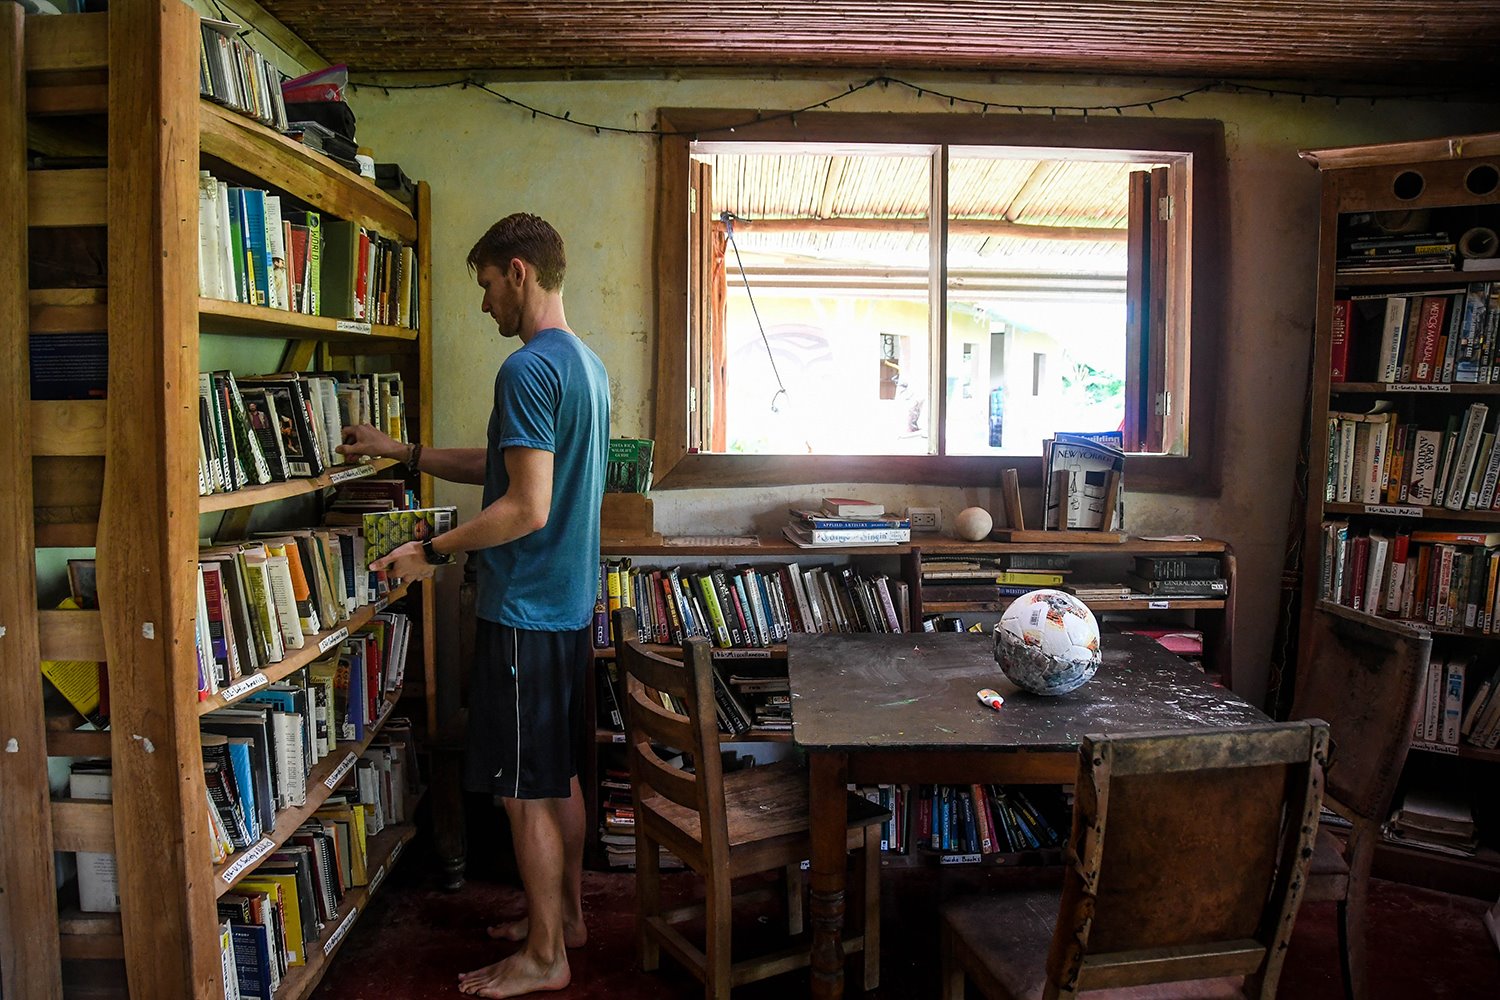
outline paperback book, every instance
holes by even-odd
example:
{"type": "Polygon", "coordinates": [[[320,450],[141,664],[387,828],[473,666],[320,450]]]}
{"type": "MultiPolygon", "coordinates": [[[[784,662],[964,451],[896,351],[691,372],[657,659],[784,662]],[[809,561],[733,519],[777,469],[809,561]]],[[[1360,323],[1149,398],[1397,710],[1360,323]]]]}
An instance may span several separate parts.
{"type": "Polygon", "coordinates": [[[457,524],[457,506],[437,507],[367,513],[363,515],[363,531],[365,543],[366,567],[372,561],[388,554],[407,542],[424,540],[450,530],[457,524]]]}

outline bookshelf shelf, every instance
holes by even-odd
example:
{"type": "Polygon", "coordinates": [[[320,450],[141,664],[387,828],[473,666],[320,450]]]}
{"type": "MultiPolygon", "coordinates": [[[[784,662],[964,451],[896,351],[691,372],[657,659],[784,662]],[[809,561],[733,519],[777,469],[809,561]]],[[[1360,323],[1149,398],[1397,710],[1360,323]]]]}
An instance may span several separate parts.
{"type": "Polygon", "coordinates": [[[1473,281],[1486,280],[1485,272],[1439,271],[1423,271],[1419,272],[1404,272],[1336,273],[1333,280],[1338,287],[1355,288],[1382,287],[1423,288],[1442,288],[1473,281]]]}
{"type": "Polygon", "coordinates": [[[1417,395],[1489,395],[1495,392],[1494,386],[1489,384],[1461,383],[1395,383],[1373,382],[1343,382],[1330,385],[1330,395],[1366,394],[1387,395],[1402,397],[1417,395]]]}
{"type": "Polygon", "coordinates": [[[368,477],[398,465],[395,460],[381,458],[365,463],[337,466],[315,477],[290,479],[258,486],[246,487],[236,491],[211,494],[199,497],[199,513],[203,514],[270,503],[316,492],[341,483],[368,477]]]}
{"type": "Polygon", "coordinates": [[[398,824],[387,828],[368,840],[369,883],[365,886],[355,887],[346,893],[334,919],[329,921],[317,939],[307,945],[306,965],[289,970],[276,994],[276,1000],[306,1000],[316,988],[331,960],[343,944],[367,902],[377,892],[416,832],[414,824],[398,824]]]}
{"type": "Polygon", "coordinates": [[[1442,507],[1397,505],[1373,505],[1346,503],[1330,503],[1324,505],[1325,512],[1343,514],[1380,514],[1417,519],[1445,520],[1449,521],[1500,522],[1500,511],[1461,510],[1457,511],[1442,507]]]}
{"type": "Polygon", "coordinates": [[[199,326],[202,333],[265,337],[276,339],[313,339],[330,342],[379,344],[370,354],[402,349],[418,340],[418,331],[414,329],[313,315],[213,298],[199,298],[199,326]]]}
{"type": "Polygon", "coordinates": [[[197,126],[201,153],[234,170],[264,181],[316,209],[376,230],[410,244],[417,241],[417,223],[409,209],[369,180],[351,172],[333,160],[254,121],[200,97],[197,126]]]}
{"type": "Polygon", "coordinates": [[[1500,852],[1482,846],[1474,857],[1460,857],[1383,840],[1376,844],[1372,874],[1376,877],[1413,884],[1461,895],[1493,899],[1500,895],[1500,852]]]}
{"type": "MultiPolygon", "coordinates": [[[[735,743],[751,743],[756,742],[787,743],[792,742],[793,737],[790,731],[752,731],[739,736],[721,733],[720,742],[724,744],[735,743]]],[[[602,745],[624,745],[626,741],[626,733],[599,728],[595,732],[595,743],[602,745]]]]}
{"type": "Polygon", "coordinates": [[[407,595],[410,584],[402,584],[377,601],[357,609],[345,623],[334,629],[323,631],[307,637],[304,647],[287,654],[282,661],[242,678],[229,687],[198,703],[197,711],[199,715],[236,703],[250,694],[282,679],[303,668],[340,643],[350,634],[369,622],[375,614],[383,610],[390,604],[407,595]]]}
{"type": "MultiPolygon", "coordinates": [[[[1226,604],[1224,600],[1182,597],[1144,598],[1116,600],[1085,599],[1084,603],[1093,611],[1222,610],[1226,604]]],[[[972,601],[923,601],[923,613],[950,613],[967,611],[984,612],[1003,612],[1015,598],[1004,598],[992,600],[972,601]]]]}
{"type": "Polygon", "coordinates": [[[1500,763],[1500,750],[1476,747],[1462,743],[1455,746],[1432,744],[1424,742],[1413,742],[1411,749],[1425,753],[1436,754],[1464,759],[1496,763],[1500,763]]]}
{"type": "Polygon", "coordinates": [[[282,846],[291,835],[332,795],[334,790],[383,728],[400,698],[400,691],[384,699],[381,712],[363,739],[354,744],[340,743],[308,775],[305,805],[285,808],[277,812],[275,828],[250,847],[233,853],[214,869],[214,896],[221,896],[258,867],[259,863],[282,846]]]}
{"type": "Polygon", "coordinates": [[[959,852],[939,852],[923,848],[916,848],[911,853],[899,854],[884,851],[881,855],[882,867],[895,868],[928,868],[957,866],[968,867],[1056,867],[1064,864],[1063,850],[1052,848],[1010,853],[971,854],[959,852]]]}
{"type": "MultiPolygon", "coordinates": [[[[787,647],[785,643],[775,643],[768,647],[748,648],[713,648],[710,653],[713,659],[724,661],[747,660],[752,661],[785,660],[787,647]]],[[[665,644],[646,644],[651,651],[663,656],[680,659],[682,654],[680,646],[665,644]]],[[[613,647],[594,648],[593,652],[594,660],[613,660],[616,654],[613,647]]]]}

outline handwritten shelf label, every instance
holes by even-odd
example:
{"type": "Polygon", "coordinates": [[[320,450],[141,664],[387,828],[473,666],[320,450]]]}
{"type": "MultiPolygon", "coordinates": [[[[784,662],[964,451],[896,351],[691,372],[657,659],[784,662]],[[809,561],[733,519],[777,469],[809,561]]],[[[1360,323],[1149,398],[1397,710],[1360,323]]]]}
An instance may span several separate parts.
{"type": "Polygon", "coordinates": [[[1459,748],[1457,745],[1453,745],[1423,741],[1413,741],[1411,746],[1415,749],[1451,755],[1459,755],[1459,748]]]}
{"type": "Polygon", "coordinates": [[[399,857],[404,849],[406,841],[402,840],[397,842],[387,862],[387,867],[394,867],[396,861],[399,857]]]}
{"type": "Polygon", "coordinates": [[[354,765],[357,757],[351,750],[346,757],[335,769],[324,782],[327,788],[334,789],[354,765]]]}
{"type": "Polygon", "coordinates": [[[373,465],[365,464],[360,464],[341,469],[330,471],[328,478],[329,484],[337,484],[370,476],[376,471],[373,465]]]}
{"type": "Polygon", "coordinates": [[[1420,518],[1424,517],[1424,510],[1421,506],[1365,504],[1363,509],[1365,513],[1420,518]]]}
{"type": "Polygon", "coordinates": [[[372,895],[376,891],[385,878],[387,867],[386,865],[382,865],[371,879],[369,891],[372,895]]]}
{"type": "Polygon", "coordinates": [[[319,644],[319,653],[325,653],[330,649],[347,639],[349,634],[347,627],[341,627],[336,631],[325,637],[319,644]]]}
{"type": "Polygon", "coordinates": [[[950,854],[941,856],[940,863],[944,865],[974,864],[982,861],[982,854],[950,854]]]}
{"type": "Polygon", "coordinates": [[[249,868],[256,864],[275,849],[276,845],[272,839],[263,837],[223,872],[220,879],[227,885],[231,885],[249,868]]]}
{"type": "Polygon", "coordinates": [[[345,333],[350,333],[365,336],[371,335],[372,331],[371,323],[345,319],[336,320],[335,327],[336,332],[345,333]]]}
{"type": "Polygon", "coordinates": [[[351,928],[359,913],[359,908],[356,904],[323,946],[323,952],[325,956],[330,955],[338,946],[351,928]]]}
{"type": "Polygon", "coordinates": [[[626,742],[626,734],[622,733],[616,733],[612,735],[611,743],[622,744],[626,742]]]}
{"type": "Polygon", "coordinates": [[[238,682],[222,690],[221,696],[225,702],[231,702],[240,698],[269,683],[269,679],[265,674],[257,673],[238,682]]]}
{"type": "Polygon", "coordinates": [[[1158,610],[1169,609],[1171,605],[1170,600],[1148,600],[1148,608],[1152,610],[1158,610]]]}
{"type": "Polygon", "coordinates": [[[373,613],[378,613],[386,608],[390,599],[388,595],[379,599],[373,606],[373,613]]]}
{"type": "Polygon", "coordinates": [[[1389,392],[1436,393],[1451,393],[1451,385],[1446,383],[1391,383],[1384,386],[1389,392]]]}

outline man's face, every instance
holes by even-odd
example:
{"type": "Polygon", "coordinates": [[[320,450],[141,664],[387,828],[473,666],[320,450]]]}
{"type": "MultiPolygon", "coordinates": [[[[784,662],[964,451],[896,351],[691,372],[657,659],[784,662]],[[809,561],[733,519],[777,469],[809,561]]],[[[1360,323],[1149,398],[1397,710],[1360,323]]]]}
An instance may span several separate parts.
{"type": "Polygon", "coordinates": [[[521,332],[522,312],[521,282],[512,269],[508,271],[492,264],[484,264],[476,271],[476,281],[483,290],[481,309],[495,321],[502,337],[519,336],[521,332]]]}

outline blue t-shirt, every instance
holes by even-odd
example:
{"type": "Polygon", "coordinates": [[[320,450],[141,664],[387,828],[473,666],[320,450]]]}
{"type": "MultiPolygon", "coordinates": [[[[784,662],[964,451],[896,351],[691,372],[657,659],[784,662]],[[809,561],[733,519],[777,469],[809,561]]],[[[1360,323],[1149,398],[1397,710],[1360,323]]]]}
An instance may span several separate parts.
{"type": "Polygon", "coordinates": [[[555,328],[541,331],[504,361],[496,377],[493,410],[490,418],[483,503],[486,507],[505,494],[510,484],[502,453],[506,447],[525,447],[554,453],[551,509],[545,527],[513,541],[477,551],[477,614],[486,620],[521,629],[544,631],[570,631],[590,625],[595,605],[600,549],[600,513],[609,440],[609,387],[602,361],[574,334],[555,328]]]}

